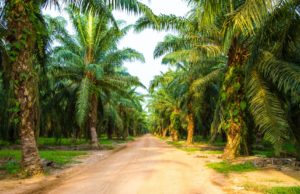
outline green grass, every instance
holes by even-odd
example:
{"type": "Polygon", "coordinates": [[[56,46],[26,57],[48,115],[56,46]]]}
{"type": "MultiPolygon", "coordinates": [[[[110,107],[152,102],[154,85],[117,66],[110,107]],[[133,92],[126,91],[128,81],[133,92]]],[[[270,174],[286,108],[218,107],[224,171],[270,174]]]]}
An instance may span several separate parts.
{"type": "Polygon", "coordinates": [[[185,141],[181,141],[175,142],[171,141],[167,141],[167,144],[172,145],[177,148],[190,153],[191,152],[203,151],[206,154],[223,154],[223,151],[219,150],[210,150],[204,151],[202,150],[198,147],[196,147],[197,145],[197,143],[195,143],[195,147],[185,146],[187,145],[185,145],[185,141]]]}
{"type": "Polygon", "coordinates": [[[0,150],[0,159],[10,159],[21,160],[21,152],[18,150],[0,150]]]}
{"type": "Polygon", "coordinates": [[[125,143],[129,141],[134,141],[135,139],[134,137],[130,136],[125,140],[119,139],[112,138],[114,139],[109,139],[106,137],[102,137],[99,139],[99,143],[102,145],[112,145],[121,143],[125,143]]]}
{"type": "Polygon", "coordinates": [[[223,142],[221,138],[220,137],[216,139],[216,141],[212,143],[208,140],[210,139],[205,139],[201,136],[195,136],[194,138],[194,142],[197,143],[202,144],[206,144],[214,146],[222,147],[226,145],[226,142],[223,142]]]}
{"type": "Polygon", "coordinates": [[[253,171],[257,169],[252,163],[248,162],[240,164],[232,164],[228,162],[219,162],[217,163],[213,163],[207,164],[208,167],[213,169],[217,171],[218,172],[226,174],[234,172],[239,172],[237,173],[253,171]]]}
{"type": "Polygon", "coordinates": [[[80,151],[40,151],[41,158],[46,159],[46,160],[55,162],[56,164],[63,165],[73,162],[75,157],[77,157],[81,155],[86,155],[87,153],[88,152],[80,151]]]}
{"type": "Polygon", "coordinates": [[[200,151],[200,149],[196,147],[183,147],[179,149],[181,149],[181,150],[191,153],[191,152],[195,152],[200,151]]]}
{"type": "Polygon", "coordinates": [[[264,192],[267,194],[300,194],[300,186],[295,186],[291,187],[274,187],[270,189],[268,189],[264,192]]]}
{"type": "Polygon", "coordinates": [[[114,143],[114,141],[109,139],[100,139],[99,141],[100,145],[113,145],[114,143]]]}
{"type": "Polygon", "coordinates": [[[260,192],[266,194],[300,194],[300,186],[281,187],[272,187],[270,188],[264,185],[261,185],[250,183],[246,184],[245,183],[244,187],[246,190],[251,191],[260,192]]]}
{"type": "Polygon", "coordinates": [[[160,140],[164,141],[168,139],[168,137],[157,136],[160,140]]]}
{"type": "MultiPolygon", "coordinates": [[[[198,147],[192,147],[186,146],[185,141],[181,141],[175,142],[171,141],[167,141],[167,144],[172,145],[177,148],[190,153],[193,152],[201,151],[202,150],[198,147]]],[[[206,151],[202,151],[206,154],[223,154],[223,151],[219,150],[210,150],[206,151]]],[[[195,146],[198,146],[196,145],[200,143],[195,143],[195,146]]]]}
{"type": "Polygon", "coordinates": [[[79,145],[86,144],[89,142],[85,139],[80,139],[64,138],[49,138],[42,137],[38,138],[38,145],[49,146],[66,146],[79,145]]]}
{"type": "Polygon", "coordinates": [[[178,142],[174,141],[167,141],[167,144],[175,146],[176,148],[180,148],[184,146],[183,145],[186,143],[183,141],[176,141],[178,142]]]}
{"type": "MultiPolygon", "coordinates": [[[[39,151],[41,158],[50,161],[52,161],[57,164],[61,166],[62,166],[69,163],[74,162],[74,158],[78,156],[87,154],[86,152],[82,151],[39,151]]],[[[4,170],[10,174],[15,174],[19,172],[20,172],[20,163],[19,165],[21,158],[21,151],[17,150],[0,150],[0,160],[7,161],[2,165],[0,166],[0,170],[4,170]]]]}
{"type": "Polygon", "coordinates": [[[0,141],[0,147],[2,147],[9,146],[11,143],[7,141],[1,140],[0,141]]]}
{"type": "Polygon", "coordinates": [[[275,156],[274,151],[270,150],[253,150],[253,154],[256,156],[265,157],[274,157],[275,156]]]}
{"type": "Polygon", "coordinates": [[[259,185],[254,183],[250,183],[250,182],[245,184],[242,186],[246,189],[245,190],[249,191],[253,191],[256,192],[265,193],[267,189],[267,187],[263,185],[259,185]]]}
{"type": "MultiPolygon", "coordinates": [[[[85,139],[81,139],[63,138],[50,138],[40,137],[38,140],[38,145],[49,146],[71,146],[78,145],[89,144],[89,141],[85,139]]],[[[113,140],[108,139],[105,135],[104,135],[103,134],[99,140],[100,145],[111,146],[118,143],[124,143],[128,141],[133,141],[135,138],[131,136],[128,137],[126,141],[124,140],[111,139],[113,140]]],[[[1,146],[1,141],[0,144],[1,146]]]]}
{"type": "Polygon", "coordinates": [[[223,151],[219,150],[208,150],[206,151],[202,151],[206,154],[223,154],[223,151]]]}
{"type": "Polygon", "coordinates": [[[184,151],[191,153],[192,152],[200,151],[200,149],[196,147],[189,147],[185,145],[185,141],[181,141],[175,142],[171,141],[167,141],[167,144],[172,145],[177,148],[184,151]]]}
{"type": "Polygon", "coordinates": [[[20,163],[14,160],[10,160],[8,161],[2,165],[0,165],[0,170],[4,170],[5,171],[9,174],[18,174],[16,173],[20,172],[21,168],[20,163]]]}
{"type": "Polygon", "coordinates": [[[132,136],[128,136],[127,139],[127,141],[134,141],[135,139],[136,138],[132,136]]]}

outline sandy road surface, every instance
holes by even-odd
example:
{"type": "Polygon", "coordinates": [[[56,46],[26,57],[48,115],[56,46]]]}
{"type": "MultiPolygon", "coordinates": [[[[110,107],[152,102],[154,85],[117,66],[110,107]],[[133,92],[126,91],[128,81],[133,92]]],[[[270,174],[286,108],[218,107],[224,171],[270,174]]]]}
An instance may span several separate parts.
{"type": "Polygon", "coordinates": [[[214,194],[223,193],[222,189],[212,183],[212,172],[205,168],[204,164],[198,159],[191,157],[184,152],[176,149],[168,145],[156,138],[149,135],[147,135],[131,143],[124,149],[99,162],[91,165],[79,174],[62,181],[53,188],[44,191],[43,193],[56,194],[145,194],[214,194]]]}

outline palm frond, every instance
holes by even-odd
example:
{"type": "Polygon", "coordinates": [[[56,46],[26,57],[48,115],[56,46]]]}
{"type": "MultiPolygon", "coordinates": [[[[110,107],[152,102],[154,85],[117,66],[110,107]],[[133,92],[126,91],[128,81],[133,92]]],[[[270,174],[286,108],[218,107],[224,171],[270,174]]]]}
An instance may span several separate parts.
{"type": "Polygon", "coordinates": [[[173,15],[164,15],[162,14],[158,16],[154,15],[153,14],[150,18],[149,16],[142,17],[136,21],[135,27],[134,27],[136,32],[140,32],[145,29],[149,28],[160,31],[163,30],[180,30],[184,28],[187,24],[187,19],[173,15]]]}
{"type": "Polygon", "coordinates": [[[77,109],[76,116],[79,127],[80,125],[82,128],[86,121],[90,106],[90,101],[91,85],[92,85],[87,77],[83,79],[78,92],[78,96],[76,104],[76,111],[77,109]]]}
{"type": "Polygon", "coordinates": [[[272,81],[278,88],[280,90],[286,93],[291,92],[289,91],[298,92],[300,91],[300,68],[298,64],[294,64],[289,62],[277,59],[269,52],[263,52],[261,59],[260,57],[260,62],[258,65],[258,70],[262,72],[263,76],[272,81]]]}
{"type": "Polygon", "coordinates": [[[276,93],[272,92],[268,85],[256,71],[253,71],[250,76],[249,81],[247,85],[247,95],[249,100],[250,106],[250,112],[252,113],[255,123],[259,128],[265,135],[265,139],[271,142],[274,146],[277,154],[282,150],[282,147],[285,141],[289,136],[290,127],[288,122],[286,113],[283,108],[282,103],[276,93]]]}
{"type": "Polygon", "coordinates": [[[208,74],[204,76],[199,78],[194,81],[193,82],[190,87],[191,87],[191,90],[195,92],[199,91],[202,92],[208,84],[210,84],[214,82],[216,82],[222,78],[224,73],[225,68],[219,68],[221,69],[217,69],[213,70],[208,74]]]}

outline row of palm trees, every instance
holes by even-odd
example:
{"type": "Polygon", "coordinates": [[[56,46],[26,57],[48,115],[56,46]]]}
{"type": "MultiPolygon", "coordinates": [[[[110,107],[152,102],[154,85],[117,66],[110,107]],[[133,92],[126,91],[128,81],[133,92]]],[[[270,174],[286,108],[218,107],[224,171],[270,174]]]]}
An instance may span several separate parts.
{"type": "Polygon", "coordinates": [[[265,140],[272,144],[277,155],[283,153],[286,142],[292,144],[299,149],[300,142],[299,129],[299,113],[300,49],[299,34],[300,18],[299,1],[291,0],[205,0],[201,1],[189,0],[191,10],[186,18],[164,15],[145,16],[137,21],[136,30],[140,31],[148,27],[158,30],[172,29],[177,31],[178,35],[168,35],[162,42],[158,44],[154,52],[154,57],[164,56],[162,62],[172,67],[169,71],[155,78],[152,83],[151,100],[149,104],[152,130],[164,136],[168,131],[174,140],[178,140],[178,134],[187,133],[187,143],[192,143],[195,128],[201,130],[204,136],[210,135],[213,142],[219,134],[226,133],[227,141],[223,156],[226,159],[232,159],[241,154],[250,154],[253,141],[259,135],[263,135],[265,140]]]}
{"type": "Polygon", "coordinates": [[[155,15],[144,5],[134,0],[70,0],[66,1],[48,0],[8,0],[0,4],[2,13],[0,30],[1,64],[0,101],[1,105],[1,135],[12,139],[19,132],[22,151],[22,165],[25,172],[32,175],[42,171],[35,138],[40,134],[51,136],[55,134],[67,137],[73,135],[90,137],[93,146],[97,147],[98,137],[97,132],[106,128],[109,137],[114,133],[125,138],[130,133],[135,134],[145,128],[145,117],[140,102],[142,97],[135,92],[135,88],[141,85],[135,77],[129,75],[121,64],[125,61],[144,60],[143,55],[132,49],[118,50],[117,44],[130,28],[115,20],[111,14],[111,9],[121,9],[145,15],[136,22],[135,30],[140,31],[148,27],[158,30],[177,30],[177,35],[168,35],[164,41],[158,44],[154,52],[154,57],[164,56],[162,63],[171,65],[171,69],[153,80],[150,90],[151,98],[149,105],[149,124],[153,131],[166,135],[170,134],[175,142],[186,131],[188,143],[193,143],[195,129],[201,129],[204,136],[210,136],[213,141],[220,134],[225,134],[227,141],[224,154],[224,159],[232,159],[241,153],[248,154],[251,150],[251,139],[259,134],[274,145],[275,151],[279,156],[287,142],[299,147],[300,138],[299,127],[299,85],[300,81],[299,32],[300,21],[299,0],[187,0],[191,8],[187,17],[177,17],[173,15],[155,15]],[[51,7],[68,6],[68,11],[76,34],[70,35],[64,28],[67,22],[60,18],[49,18],[42,15],[41,10],[46,6],[51,7]]]}
{"type": "Polygon", "coordinates": [[[1,4],[1,66],[0,72],[1,80],[0,84],[1,106],[0,122],[1,126],[1,138],[13,141],[19,135],[21,144],[22,158],[21,162],[24,173],[31,175],[41,173],[42,169],[37,147],[36,138],[40,135],[45,136],[89,138],[93,147],[98,148],[98,131],[107,132],[108,137],[115,135],[121,138],[125,138],[130,134],[136,135],[146,129],[145,118],[141,103],[143,97],[135,91],[137,87],[143,87],[137,77],[131,76],[122,65],[126,61],[144,61],[143,55],[133,49],[127,48],[120,50],[117,43],[128,31],[130,27],[115,19],[112,14],[112,9],[120,9],[138,13],[147,13],[148,8],[135,0],[115,0],[111,1],[99,0],[72,0],[68,1],[44,0],[7,0],[1,4]],[[57,8],[66,7],[72,24],[74,28],[75,34],[70,34],[65,28],[67,21],[60,17],[52,18],[43,15],[41,10],[45,8],[57,8]]]}

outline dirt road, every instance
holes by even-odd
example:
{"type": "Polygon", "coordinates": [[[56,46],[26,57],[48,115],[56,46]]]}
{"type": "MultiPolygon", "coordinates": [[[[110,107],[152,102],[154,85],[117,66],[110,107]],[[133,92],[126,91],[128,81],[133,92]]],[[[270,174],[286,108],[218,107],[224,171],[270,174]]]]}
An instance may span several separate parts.
{"type": "Polygon", "coordinates": [[[214,194],[223,193],[222,189],[212,183],[212,172],[204,166],[200,159],[193,158],[186,153],[176,149],[168,145],[156,138],[149,135],[147,135],[131,143],[124,149],[99,162],[89,166],[77,175],[62,181],[57,185],[43,192],[49,194],[138,194],[207,194],[209,193],[214,194]]]}

